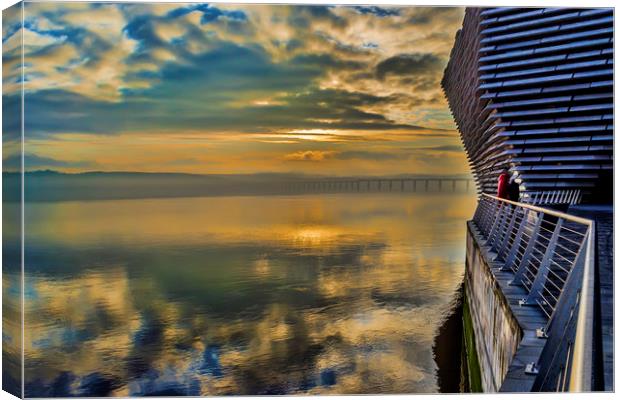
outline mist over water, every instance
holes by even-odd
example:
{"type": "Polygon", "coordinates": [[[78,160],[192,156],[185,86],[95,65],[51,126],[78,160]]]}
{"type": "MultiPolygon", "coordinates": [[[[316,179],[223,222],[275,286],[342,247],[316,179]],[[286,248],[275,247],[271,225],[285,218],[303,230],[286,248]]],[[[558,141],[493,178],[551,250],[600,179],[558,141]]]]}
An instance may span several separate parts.
{"type": "Polygon", "coordinates": [[[433,356],[433,341],[463,277],[465,253],[465,221],[471,217],[475,204],[474,194],[341,194],[335,195],[218,197],[31,203],[26,207],[26,314],[25,342],[26,396],[96,395],[101,396],[324,393],[422,393],[438,391],[437,368],[433,356]]]}

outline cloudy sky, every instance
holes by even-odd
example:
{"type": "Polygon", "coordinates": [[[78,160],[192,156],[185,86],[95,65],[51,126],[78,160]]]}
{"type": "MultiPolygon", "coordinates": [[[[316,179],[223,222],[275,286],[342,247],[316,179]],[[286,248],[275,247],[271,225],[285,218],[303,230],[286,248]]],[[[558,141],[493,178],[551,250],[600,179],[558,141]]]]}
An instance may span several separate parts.
{"type": "Polygon", "coordinates": [[[467,172],[465,157],[439,84],[456,32],[462,23],[462,8],[396,8],[172,3],[168,4],[26,3],[24,29],[20,31],[18,13],[5,11],[3,29],[5,162],[14,156],[11,139],[20,131],[9,115],[17,115],[21,87],[20,54],[22,34],[24,41],[26,168],[74,172],[91,170],[122,171],[167,171],[205,173],[301,172],[311,174],[352,175],[377,175],[403,173],[454,174],[467,172]]]}

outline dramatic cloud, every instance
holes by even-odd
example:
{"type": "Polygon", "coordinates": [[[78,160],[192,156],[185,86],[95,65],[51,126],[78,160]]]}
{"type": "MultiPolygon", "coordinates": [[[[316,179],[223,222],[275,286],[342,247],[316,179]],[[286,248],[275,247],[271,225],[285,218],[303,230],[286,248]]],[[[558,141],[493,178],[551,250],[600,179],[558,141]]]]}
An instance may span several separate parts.
{"type": "MultiPolygon", "coordinates": [[[[361,169],[387,173],[398,168],[389,161],[408,161],[397,150],[404,147],[453,145],[457,135],[439,84],[456,32],[462,22],[462,8],[253,5],[221,4],[25,3],[24,26],[20,29],[18,14],[5,13],[3,31],[4,93],[5,111],[18,111],[21,88],[25,89],[27,151],[44,159],[66,160],[68,164],[47,164],[67,171],[81,168],[70,160],[91,160],[104,168],[155,170],[165,167],[194,172],[277,170],[294,168],[290,158],[307,151],[319,152],[334,151],[330,161],[341,163],[340,174],[359,160],[361,169]],[[336,149],[302,147],[307,141],[319,145],[328,142],[350,146],[336,149]],[[24,40],[24,81],[20,67],[22,36],[24,40]],[[173,160],[165,150],[165,143],[176,145],[173,160]],[[143,164],[134,159],[139,145],[143,151],[143,164]],[[392,143],[392,147],[370,148],[370,143],[392,143]]],[[[2,128],[16,138],[20,128],[8,122],[2,128]]],[[[400,168],[415,169],[414,163],[400,168]]]]}
{"type": "Polygon", "coordinates": [[[392,57],[386,59],[377,64],[376,71],[377,77],[381,80],[385,79],[386,75],[391,74],[403,76],[410,75],[414,75],[422,73],[435,72],[442,69],[441,68],[445,62],[437,56],[429,53],[425,54],[413,53],[415,54],[402,54],[392,57]]]}

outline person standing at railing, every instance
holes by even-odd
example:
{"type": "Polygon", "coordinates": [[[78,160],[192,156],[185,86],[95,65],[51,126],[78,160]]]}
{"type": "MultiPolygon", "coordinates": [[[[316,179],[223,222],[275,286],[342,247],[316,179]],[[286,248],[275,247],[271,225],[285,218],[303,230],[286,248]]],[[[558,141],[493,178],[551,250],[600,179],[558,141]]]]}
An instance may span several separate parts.
{"type": "Polygon", "coordinates": [[[511,179],[510,177],[510,182],[507,189],[508,195],[507,199],[515,202],[519,202],[520,200],[520,185],[516,182],[516,178],[514,175],[511,179]]]}
{"type": "Polygon", "coordinates": [[[509,181],[510,177],[506,168],[504,168],[500,174],[498,178],[497,198],[506,199],[508,198],[508,191],[509,181]]]}

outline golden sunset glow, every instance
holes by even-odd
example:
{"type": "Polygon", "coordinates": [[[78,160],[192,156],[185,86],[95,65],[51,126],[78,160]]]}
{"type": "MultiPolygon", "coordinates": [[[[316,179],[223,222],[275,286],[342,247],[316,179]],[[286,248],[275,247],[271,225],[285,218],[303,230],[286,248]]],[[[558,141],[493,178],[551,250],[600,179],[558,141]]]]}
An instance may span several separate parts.
{"type": "MultiPolygon", "coordinates": [[[[466,174],[467,163],[438,83],[463,14],[460,8],[317,6],[267,5],[28,3],[24,7],[25,28],[6,23],[3,32],[5,64],[4,102],[15,108],[21,87],[20,44],[23,36],[25,55],[25,105],[28,111],[25,127],[25,165],[27,170],[50,169],[65,172],[104,171],[179,172],[206,174],[297,173],[326,175],[466,174]]],[[[4,135],[7,150],[18,137],[18,131],[4,135]]],[[[6,151],[5,166],[11,170],[14,154],[6,151]]]]}

